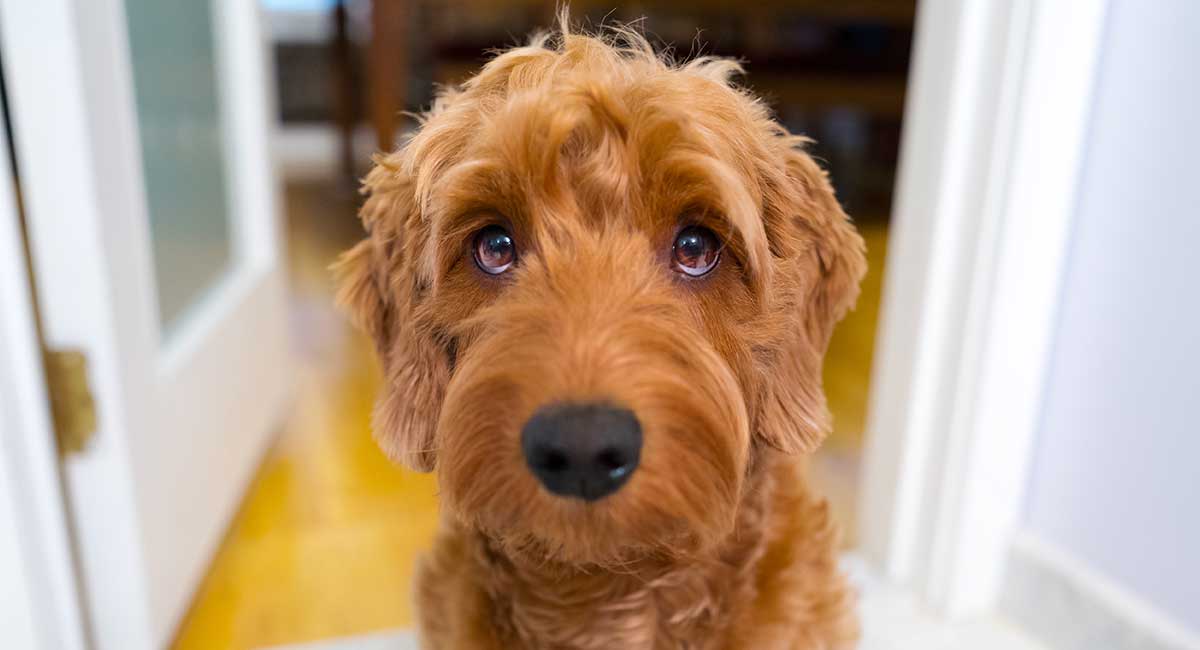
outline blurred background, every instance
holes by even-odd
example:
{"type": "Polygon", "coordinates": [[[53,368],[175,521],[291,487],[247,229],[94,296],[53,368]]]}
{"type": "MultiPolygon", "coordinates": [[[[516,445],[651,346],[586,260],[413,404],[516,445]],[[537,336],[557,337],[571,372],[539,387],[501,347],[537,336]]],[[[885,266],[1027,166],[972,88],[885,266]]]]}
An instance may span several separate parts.
{"type": "MultiPolygon", "coordinates": [[[[413,625],[411,586],[415,559],[430,543],[438,521],[436,477],[394,467],[370,438],[370,414],[381,378],[371,345],[333,305],[332,261],[361,238],[359,182],[375,153],[397,147],[438,90],[468,78],[490,55],[554,23],[555,2],[540,0],[0,0],[1,113],[0,204],[0,577],[0,646],[44,650],[257,649],[325,641],[321,648],[409,647],[393,633],[413,625]],[[336,645],[334,641],[378,632],[393,636],[336,645]]],[[[869,268],[856,309],[836,328],[823,373],[835,431],[811,460],[814,478],[844,530],[845,560],[864,596],[865,648],[1200,649],[1200,471],[1200,432],[1192,407],[1200,393],[1200,271],[1192,247],[1200,238],[1198,186],[1200,3],[1189,0],[782,0],[652,0],[622,3],[574,0],[571,20],[586,27],[630,21],[679,58],[701,53],[737,57],[747,70],[740,82],[763,97],[790,131],[806,135],[867,244],[869,268]]]]}
{"type": "MultiPolygon", "coordinates": [[[[414,554],[428,544],[437,519],[433,476],[408,473],[389,464],[370,440],[368,421],[378,373],[368,345],[333,308],[328,268],[336,255],[363,236],[356,217],[358,181],[375,151],[390,150],[413,123],[400,113],[428,108],[437,87],[461,82],[481,66],[492,50],[523,42],[532,31],[553,24],[554,2],[474,0],[262,0],[273,46],[279,129],[274,140],[284,186],[293,340],[300,358],[300,404],[266,458],[177,636],[178,648],[251,647],[406,626],[412,621],[409,587],[414,554]]],[[[874,336],[915,11],[914,3],[895,0],[840,2],[771,1],[752,4],[707,0],[701,2],[571,3],[572,20],[590,26],[636,20],[659,46],[671,46],[679,56],[701,52],[741,58],[748,70],[743,82],[765,97],[785,125],[816,140],[812,153],[830,170],[839,198],[866,238],[871,266],[857,310],[839,327],[826,363],[826,386],[837,427],[815,464],[847,530],[846,545],[853,544],[854,512],[874,336]]]]}

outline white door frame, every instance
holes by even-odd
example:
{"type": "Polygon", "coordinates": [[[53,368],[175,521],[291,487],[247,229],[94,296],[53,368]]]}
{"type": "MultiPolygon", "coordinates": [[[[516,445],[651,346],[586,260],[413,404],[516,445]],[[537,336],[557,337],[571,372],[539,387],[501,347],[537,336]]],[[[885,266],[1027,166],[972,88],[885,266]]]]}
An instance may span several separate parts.
{"type": "Polygon", "coordinates": [[[85,650],[85,634],[68,524],[65,512],[53,425],[49,409],[30,281],[27,271],[20,215],[9,162],[9,142],[6,134],[0,129],[0,577],[0,630],[4,630],[6,647],[42,650],[85,650]]]}
{"type": "Polygon", "coordinates": [[[1106,0],[926,0],[919,7],[870,408],[860,525],[863,554],[884,576],[912,588],[922,600],[950,618],[978,614],[996,605],[1001,577],[1019,523],[1065,261],[1107,4],[1106,0]]]}

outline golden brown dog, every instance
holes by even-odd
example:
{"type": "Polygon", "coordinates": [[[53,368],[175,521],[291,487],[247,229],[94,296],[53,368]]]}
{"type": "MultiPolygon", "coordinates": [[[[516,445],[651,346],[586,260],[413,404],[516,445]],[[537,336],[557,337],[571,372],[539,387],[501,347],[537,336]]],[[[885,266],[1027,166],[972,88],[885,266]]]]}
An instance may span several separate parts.
{"type": "Polygon", "coordinates": [[[458,89],[445,91],[401,150],[377,159],[362,217],[369,236],[340,260],[341,300],[376,342],[386,378],[373,423],[379,444],[397,461],[424,472],[436,468],[446,515],[436,546],[420,567],[417,588],[421,637],[427,649],[848,648],[856,636],[853,598],[835,563],[836,532],[826,506],[807,486],[803,459],[825,436],[830,424],[821,385],[821,362],[833,326],[853,304],[864,268],[863,243],[840,207],[823,172],[759,100],[730,83],[738,64],[709,56],[678,65],[655,53],[643,38],[626,29],[590,36],[566,29],[502,53],[458,89]]]}

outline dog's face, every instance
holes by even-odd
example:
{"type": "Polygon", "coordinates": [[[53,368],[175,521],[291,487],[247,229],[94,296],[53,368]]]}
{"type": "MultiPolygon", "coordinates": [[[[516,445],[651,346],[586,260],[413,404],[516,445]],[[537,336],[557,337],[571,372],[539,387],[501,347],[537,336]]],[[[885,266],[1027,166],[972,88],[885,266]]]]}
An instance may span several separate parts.
{"type": "Polygon", "coordinates": [[[503,53],[460,90],[444,95],[403,149],[382,159],[366,180],[370,195],[361,215],[370,235],[340,261],[341,299],[375,340],[386,376],[374,423],[378,441],[394,459],[422,471],[437,468],[444,503],[456,516],[509,546],[567,562],[615,564],[645,553],[680,555],[706,548],[730,531],[753,450],[765,445],[787,453],[804,453],[817,446],[829,425],[820,382],[821,359],[833,325],[853,303],[864,266],[861,241],[841,210],[822,171],[756,100],[726,83],[736,64],[705,59],[682,66],[665,65],[635,36],[624,50],[594,37],[567,34],[555,48],[539,43],[503,53]]]}

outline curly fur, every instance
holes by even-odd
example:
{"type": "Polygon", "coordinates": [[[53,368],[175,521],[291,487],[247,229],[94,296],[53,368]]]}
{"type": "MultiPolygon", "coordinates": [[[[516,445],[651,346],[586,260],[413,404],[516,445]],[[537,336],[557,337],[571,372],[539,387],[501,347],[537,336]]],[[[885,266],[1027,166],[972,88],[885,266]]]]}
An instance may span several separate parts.
{"type": "Polygon", "coordinates": [[[437,470],[446,516],[434,550],[422,563],[417,588],[422,641],[428,648],[840,648],[852,646],[856,627],[851,596],[835,565],[836,533],[824,502],[808,492],[803,457],[818,445],[831,426],[820,382],[821,361],[834,325],[853,304],[865,265],[861,241],[834,196],[825,174],[804,150],[807,141],[782,129],[759,100],[730,82],[738,63],[710,56],[675,64],[628,28],[595,36],[571,31],[564,20],[560,31],[499,54],[460,88],[445,90],[400,150],[378,158],[365,183],[369,195],[361,215],[369,236],[339,261],[340,300],[375,340],[386,378],[374,417],[375,436],[390,457],[416,470],[437,470]],[[539,406],[564,400],[605,400],[634,410],[645,432],[641,464],[626,486],[594,504],[565,499],[547,493],[526,468],[520,449],[520,427],[539,406]],[[718,269],[701,279],[683,279],[668,268],[671,243],[679,227],[702,223],[722,236],[726,246],[718,269]],[[483,274],[471,260],[471,234],[491,223],[502,223],[518,241],[520,265],[500,278],[483,274]]]}

